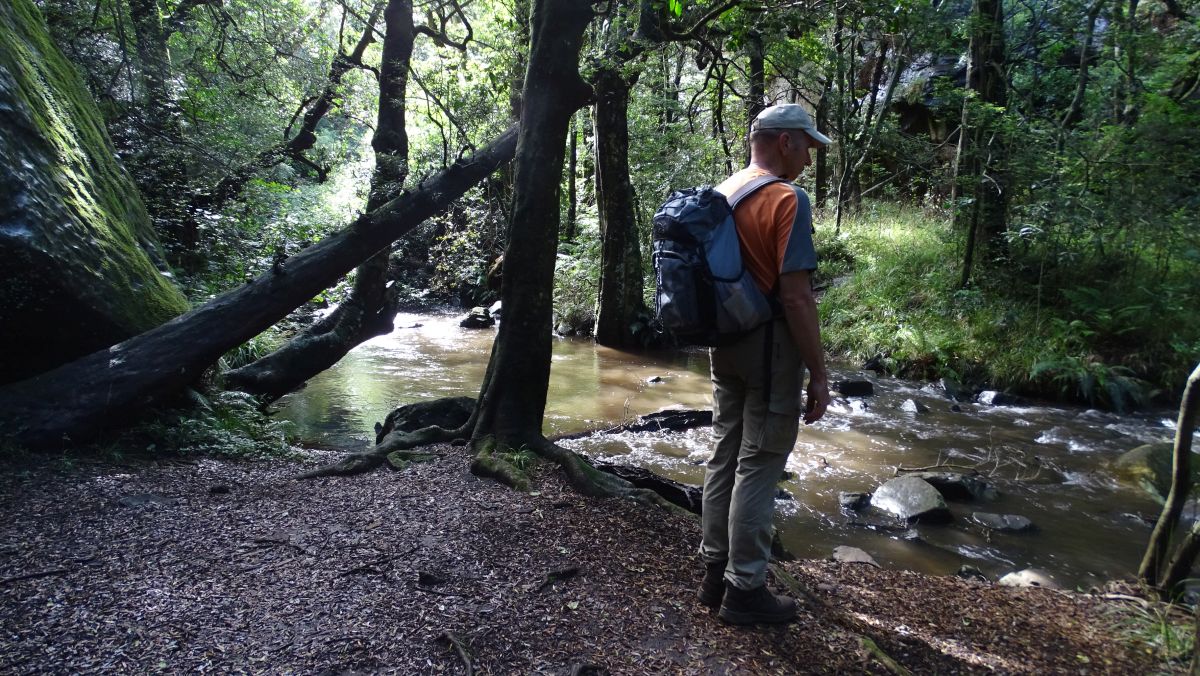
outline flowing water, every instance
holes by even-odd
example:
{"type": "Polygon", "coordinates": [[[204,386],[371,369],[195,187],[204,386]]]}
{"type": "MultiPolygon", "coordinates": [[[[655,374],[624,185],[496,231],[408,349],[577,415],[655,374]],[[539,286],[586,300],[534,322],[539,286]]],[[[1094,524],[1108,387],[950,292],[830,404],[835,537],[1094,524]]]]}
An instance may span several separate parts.
{"type": "MultiPolygon", "coordinates": [[[[840,543],[863,548],[882,565],[947,575],[968,564],[994,576],[1028,567],[1042,568],[1066,586],[1082,586],[1134,574],[1159,506],[1139,491],[1116,483],[1104,470],[1104,463],[1143,443],[1171,440],[1174,430],[1173,412],[1127,416],[1059,406],[994,407],[967,403],[954,406],[937,388],[832,365],[831,379],[866,379],[874,384],[875,396],[836,401],[822,421],[803,428],[787,467],[794,475],[782,484],[796,499],[776,501],[777,520],[785,546],[800,557],[825,558],[840,543]],[[839,492],[871,492],[898,468],[943,464],[975,467],[987,474],[1000,492],[999,499],[981,504],[949,503],[956,519],[949,525],[919,525],[906,529],[862,526],[839,505],[839,492]],[[1026,516],[1038,527],[1027,533],[990,533],[970,522],[972,510],[1026,516]],[[907,413],[901,406],[907,399],[928,407],[928,413],[907,413]]],[[[281,416],[296,423],[301,439],[308,444],[354,449],[371,443],[374,425],[398,405],[445,396],[477,396],[495,331],[461,329],[451,314],[401,314],[394,332],[363,344],[300,391],[281,400],[281,416]]],[[[555,343],[544,432],[548,435],[614,426],[669,406],[704,409],[712,407],[706,351],[636,354],[595,346],[590,340],[558,339],[555,343]]],[[[681,433],[622,433],[562,442],[587,455],[644,467],[681,481],[700,484],[711,437],[706,427],[681,433]]]]}

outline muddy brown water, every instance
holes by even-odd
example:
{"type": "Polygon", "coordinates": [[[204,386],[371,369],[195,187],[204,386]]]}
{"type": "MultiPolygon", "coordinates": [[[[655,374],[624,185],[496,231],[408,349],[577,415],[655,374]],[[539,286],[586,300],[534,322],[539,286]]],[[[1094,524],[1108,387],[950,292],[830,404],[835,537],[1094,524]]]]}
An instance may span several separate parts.
{"type": "MultiPolygon", "coordinates": [[[[795,476],[781,484],[796,499],[776,501],[776,515],[785,545],[799,557],[824,558],[842,543],[866,549],[881,565],[947,575],[968,564],[993,577],[1026,567],[1041,568],[1070,588],[1133,575],[1151,529],[1146,520],[1158,514],[1158,505],[1136,490],[1116,483],[1104,470],[1105,463],[1139,444],[1172,439],[1175,415],[1168,410],[1129,416],[1054,405],[996,407],[963,403],[956,412],[937,386],[872,375],[834,363],[830,378],[868,379],[874,384],[875,396],[836,401],[822,421],[803,428],[787,467],[795,476]],[[977,467],[990,476],[1001,497],[988,503],[949,503],[956,519],[949,525],[918,525],[905,529],[862,526],[838,505],[840,491],[871,492],[900,466],[913,467],[940,463],[977,467]],[[1033,520],[1037,530],[1027,533],[991,533],[971,523],[971,511],[1021,515],[1033,520]],[[929,412],[910,414],[900,407],[907,399],[925,405],[929,412]]],[[[280,416],[295,422],[300,439],[311,444],[357,449],[373,441],[373,426],[397,405],[444,396],[477,396],[495,331],[459,329],[455,314],[401,314],[394,332],[363,344],[300,391],[281,400],[280,416]]],[[[707,408],[712,406],[706,351],[636,354],[595,346],[590,340],[556,339],[544,431],[551,434],[612,426],[666,407],[707,408]]],[[[578,452],[648,468],[686,483],[700,484],[711,441],[708,428],[679,433],[620,434],[563,442],[578,452]]]]}

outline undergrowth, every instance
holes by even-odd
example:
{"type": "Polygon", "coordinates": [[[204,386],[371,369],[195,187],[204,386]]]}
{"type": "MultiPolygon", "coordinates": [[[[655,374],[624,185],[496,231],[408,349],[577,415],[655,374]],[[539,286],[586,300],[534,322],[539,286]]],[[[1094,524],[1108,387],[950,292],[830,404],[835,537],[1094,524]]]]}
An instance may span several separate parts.
{"type": "Polygon", "coordinates": [[[945,216],[935,211],[868,203],[858,216],[845,220],[841,232],[835,235],[833,223],[818,223],[818,246],[823,268],[818,270],[818,285],[829,287],[820,304],[826,349],[858,361],[875,359],[892,374],[918,378],[947,377],[972,385],[1058,399],[1078,401],[1119,410],[1140,406],[1161,393],[1173,400],[1200,355],[1200,329],[1189,318],[1190,309],[1183,299],[1200,297],[1195,271],[1179,270],[1156,279],[1115,283],[1111,263],[1104,266],[1077,260],[1048,274],[1042,253],[1015,247],[1009,264],[980,270],[971,286],[960,289],[962,245],[945,216]]]}

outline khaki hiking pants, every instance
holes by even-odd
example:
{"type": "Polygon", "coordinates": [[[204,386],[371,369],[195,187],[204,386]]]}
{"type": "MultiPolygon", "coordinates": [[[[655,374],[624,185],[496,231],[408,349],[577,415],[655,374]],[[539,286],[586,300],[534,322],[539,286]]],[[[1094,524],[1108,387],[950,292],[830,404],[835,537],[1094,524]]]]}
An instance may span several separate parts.
{"type": "Polygon", "coordinates": [[[774,503],[778,484],[798,434],[804,366],[783,318],[753,331],[732,346],[712,348],[710,356],[714,398],[714,452],[706,468],[703,495],[703,537],[699,553],[707,564],[727,560],[725,582],[745,590],[763,586],[770,554],[774,503]]]}

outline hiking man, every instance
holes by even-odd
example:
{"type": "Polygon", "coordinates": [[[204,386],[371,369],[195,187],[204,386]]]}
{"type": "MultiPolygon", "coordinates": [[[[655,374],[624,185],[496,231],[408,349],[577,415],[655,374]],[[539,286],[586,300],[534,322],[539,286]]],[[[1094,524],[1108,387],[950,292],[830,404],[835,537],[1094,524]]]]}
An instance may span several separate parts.
{"type": "Polygon", "coordinates": [[[792,621],[796,615],[796,600],[771,593],[764,584],[770,551],[776,487],[798,434],[804,367],[810,374],[803,417],[806,425],[821,419],[831,399],[810,275],[818,264],[813,244],[810,202],[804,190],[791,184],[811,162],[810,150],[832,142],[816,129],[811,116],[798,104],[783,104],[765,108],[752,123],[750,136],[751,154],[750,164],[716,188],[727,197],[751,180],[768,175],[786,179],[761,187],[738,204],[733,214],[744,262],[760,290],[779,301],[783,315],[753,330],[733,344],[711,349],[711,375],[714,392],[714,453],[706,468],[703,497],[703,536],[700,552],[707,571],[697,597],[705,605],[719,609],[720,619],[735,624],[792,621]]]}

